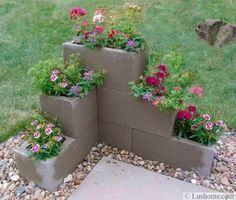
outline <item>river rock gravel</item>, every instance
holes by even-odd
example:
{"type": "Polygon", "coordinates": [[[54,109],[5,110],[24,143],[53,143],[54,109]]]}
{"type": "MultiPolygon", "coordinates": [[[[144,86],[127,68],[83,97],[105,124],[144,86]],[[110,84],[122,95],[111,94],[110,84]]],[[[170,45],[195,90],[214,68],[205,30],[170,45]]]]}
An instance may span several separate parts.
{"type": "Polygon", "coordinates": [[[119,151],[119,150],[103,143],[99,143],[93,147],[87,157],[85,158],[83,163],[79,164],[74,172],[66,177],[56,192],[52,193],[46,190],[40,189],[34,182],[25,180],[24,178],[20,177],[18,169],[16,167],[13,153],[13,149],[20,145],[24,136],[24,133],[20,133],[19,135],[1,144],[0,145],[0,200],[18,200],[22,199],[31,200],[66,200],[76,188],[78,188],[83,180],[101,158],[104,156],[129,163],[138,166],[169,176],[197,185],[201,185],[221,192],[236,192],[236,135],[232,133],[228,133],[221,137],[216,146],[216,153],[211,175],[205,179],[199,176],[192,171],[185,171],[179,168],[175,169],[164,163],[160,163],[157,161],[153,161],[145,160],[131,152],[123,150],[119,151]]]}

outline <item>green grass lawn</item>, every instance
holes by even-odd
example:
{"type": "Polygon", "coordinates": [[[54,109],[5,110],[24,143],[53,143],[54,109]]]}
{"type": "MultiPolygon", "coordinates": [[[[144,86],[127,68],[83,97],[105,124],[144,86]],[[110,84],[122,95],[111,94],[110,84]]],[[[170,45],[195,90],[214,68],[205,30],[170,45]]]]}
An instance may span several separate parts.
{"type": "MultiPolygon", "coordinates": [[[[61,56],[61,45],[63,42],[71,39],[74,33],[72,31],[72,23],[68,17],[68,10],[73,6],[81,6],[86,8],[91,11],[98,6],[113,8],[124,5],[125,1],[115,0],[104,0],[84,1],[44,0],[40,1],[26,0],[0,0],[0,46],[1,50],[0,57],[0,141],[4,139],[15,132],[24,125],[23,119],[27,118],[35,109],[39,108],[38,97],[39,92],[35,90],[32,86],[30,78],[26,73],[28,69],[40,60],[61,56]]],[[[208,111],[225,120],[231,127],[236,127],[236,108],[235,104],[236,94],[236,42],[223,48],[218,50],[209,46],[205,43],[198,40],[194,31],[195,27],[206,18],[219,18],[227,21],[236,23],[236,1],[231,0],[149,0],[144,2],[140,0],[132,1],[138,3],[145,11],[145,16],[144,23],[138,27],[145,37],[151,47],[157,51],[161,55],[168,52],[171,48],[176,47],[183,53],[186,61],[186,68],[198,71],[199,75],[194,84],[204,87],[205,92],[205,96],[196,102],[200,108],[208,111]]]]}

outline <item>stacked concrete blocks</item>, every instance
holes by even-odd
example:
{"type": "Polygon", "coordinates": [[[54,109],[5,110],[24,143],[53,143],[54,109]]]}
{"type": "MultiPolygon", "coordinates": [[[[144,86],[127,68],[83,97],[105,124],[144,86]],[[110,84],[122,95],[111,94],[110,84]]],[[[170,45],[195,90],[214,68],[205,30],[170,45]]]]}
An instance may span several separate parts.
{"type": "Polygon", "coordinates": [[[180,140],[175,137],[173,132],[176,113],[161,112],[145,101],[140,99],[136,99],[130,95],[130,91],[128,85],[129,81],[137,81],[143,70],[147,59],[146,52],[138,53],[130,53],[119,50],[106,48],[98,49],[87,49],[80,45],[69,42],[63,44],[63,52],[64,60],[67,61],[71,54],[80,54],[82,63],[94,70],[104,68],[108,72],[104,86],[97,90],[98,110],[98,133],[99,141],[107,143],[113,146],[133,152],[147,159],[156,160],[168,163],[173,167],[179,167],[185,170],[195,170],[201,175],[206,176],[210,174],[211,167],[214,155],[214,149],[184,139],[180,140]]]}

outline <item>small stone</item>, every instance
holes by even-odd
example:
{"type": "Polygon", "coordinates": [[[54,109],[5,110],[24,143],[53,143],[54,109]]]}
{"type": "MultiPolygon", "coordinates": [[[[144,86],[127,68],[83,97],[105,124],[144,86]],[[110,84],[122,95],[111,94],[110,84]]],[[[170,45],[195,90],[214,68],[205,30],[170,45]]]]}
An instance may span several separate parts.
{"type": "Polygon", "coordinates": [[[93,151],[97,151],[97,147],[92,147],[91,151],[92,150],[93,151]]]}
{"type": "Polygon", "coordinates": [[[165,167],[164,163],[160,163],[160,165],[159,165],[161,170],[164,170],[165,168],[165,167]]]}
{"type": "Polygon", "coordinates": [[[21,178],[17,175],[13,175],[12,177],[11,175],[11,180],[16,182],[17,181],[21,178]]]}
{"type": "Polygon", "coordinates": [[[145,163],[144,161],[140,161],[139,163],[142,167],[145,163]]]}
{"type": "Polygon", "coordinates": [[[197,180],[195,179],[191,179],[191,183],[193,184],[197,184],[197,180]]]}
{"type": "Polygon", "coordinates": [[[16,188],[15,193],[18,197],[19,196],[25,192],[25,190],[26,192],[25,187],[21,186],[21,187],[16,188]]]}
{"type": "Polygon", "coordinates": [[[230,184],[227,177],[224,177],[221,179],[221,183],[226,186],[230,186],[228,185],[230,184]]]}
{"type": "Polygon", "coordinates": [[[107,163],[111,163],[111,160],[107,159],[106,161],[107,163]]]}
{"type": "Polygon", "coordinates": [[[13,191],[15,188],[15,184],[14,183],[10,185],[8,189],[11,191],[13,191]]]}
{"type": "Polygon", "coordinates": [[[30,181],[28,185],[30,189],[32,189],[37,185],[32,181],[30,181]]]}
{"type": "Polygon", "coordinates": [[[183,170],[180,168],[176,168],[176,172],[181,172],[183,170]]]}
{"type": "Polygon", "coordinates": [[[122,155],[123,155],[127,152],[124,150],[123,150],[119,153],[122,155]]]}
{"type": "Polygon", "coordinates": [[[68,176],[64,178],[64,183],[65,183],[69,182],[73,180],[73,177],[70,173],[68,176]]]}

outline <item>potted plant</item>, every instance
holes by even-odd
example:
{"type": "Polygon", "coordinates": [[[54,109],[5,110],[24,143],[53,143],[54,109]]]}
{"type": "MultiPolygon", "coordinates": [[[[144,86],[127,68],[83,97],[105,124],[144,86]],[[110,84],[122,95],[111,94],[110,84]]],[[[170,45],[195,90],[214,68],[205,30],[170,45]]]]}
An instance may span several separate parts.
{"type": "Polygon", "coordinates": [[[61,64],[60,60],[49,60],[41,62],[34,67],[30,69],[29,73],[32,78],[34,83],[43,93],[40,97],[41,106],[43,111],[55,117],[57,116],[60,120],[62,124],[64,134],[71,137],[76,138],[80,136],[87,128],[96,122],[97,118],[97,99],[95,87],[103,85],[105,70],[100,70],[96,71],[87,69],[81,64],[79,58],[72,58],[67,64],[61,64]]]}
{"type": "MultiPolygon", "coordinates": [[[[64,59],[68,60],[71,54],[80,53],[82,63],[87,66],[92,66],[92,69],[105,69],[108,73],[107,79],[105,80],[104,87],[128,92],[129,90],[127,85],[129,81],[138,79],[143,70],[143,67],[146,62],[146,51],[144,50],[145,46],[144,40],[140,33],[136,31],[133,23],[128,22],[124,18],[125,14],[119,16],[119,13],[114,14],[102,8],[95,9],[92,17],[84,8],[75,7],[70,10],[70,17],[74,23],[74,29],[78,35],[71,41],[63,44],[63,51],[64,59]],[[113,15],[113,17],[109,16],[113,15]]],[[[132,9],[128,9],[129,14],[137,14],[139,7],[132,9]]]]}
{"type": "Polygon", "coordinates": [[[75,139],[65,136],[62,133],[61,125],[59,124],[57,119],[53,119],[47,115],[43,114],[36,114],[32,119],[31,123],[26,128],[24,139],[25,140],[21,145],[21,146],[14,150],[15,155],[16,165],[19,171],[20,175],[30,181],[34,181],[37,185],[50,191],[53,192],[57,189],[57,187],[69,173],[73,172],[77,166],[79,162],[83,162],[82,161],[89,151],[90,149],[97,141],[96,131],[97,127],[94,126],[83,134],[79,139],[75,139]]]}

